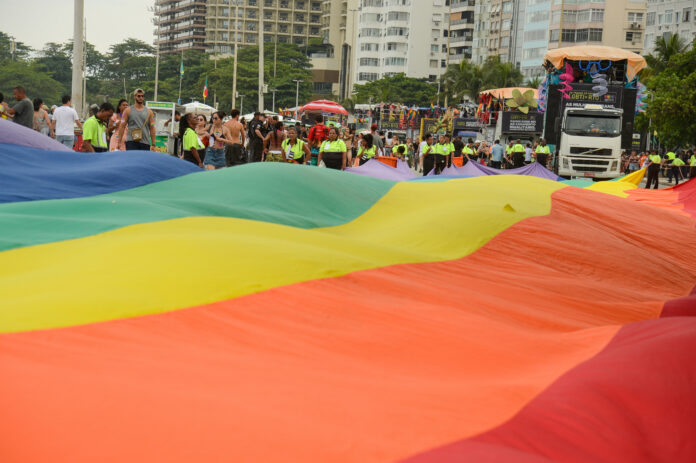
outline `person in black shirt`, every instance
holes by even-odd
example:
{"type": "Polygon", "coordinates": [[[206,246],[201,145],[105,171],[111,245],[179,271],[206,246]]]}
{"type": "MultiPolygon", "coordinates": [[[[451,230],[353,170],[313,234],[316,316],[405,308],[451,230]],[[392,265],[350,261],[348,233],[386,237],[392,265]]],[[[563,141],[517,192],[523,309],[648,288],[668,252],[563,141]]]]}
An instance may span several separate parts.
{"type": "Polygon", "coordinates": [[[266,134],[265,123],[265,114],[258,112],[254,113],[254,118],[248,125],[249,147],[249,162],[260,162],[262,158],[264,147],[264,139],[266,134]]]}

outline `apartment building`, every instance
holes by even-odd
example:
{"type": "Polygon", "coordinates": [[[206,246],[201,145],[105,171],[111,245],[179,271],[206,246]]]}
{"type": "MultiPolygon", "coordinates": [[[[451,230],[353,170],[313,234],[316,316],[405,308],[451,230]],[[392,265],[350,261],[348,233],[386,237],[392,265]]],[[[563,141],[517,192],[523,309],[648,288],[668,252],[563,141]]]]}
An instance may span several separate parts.
{"type": "Polygon", "coordinates": [[[498,56],[502,62],[510,62],[519,65],[519,53],[521,44],[520,35],[522,23],[520,19],[524,16],[525,0],[487,0],[490,5],[488,11],[488,44],[486,53],[487,57],[498,56]]]}
{"type": "Polygon", "coordinates": [[[450,21],[449,19],[450,31],[449,46],[450,60],[454,62],[458,62],[464,59],[471,60],[473,55],[473,48],[475,21],[475,14],[476,0],[451,0],[450,5],[450,21]]]}
{"type": "Polygon", "coordinates": [[[686,43],[690,43],[696,39],[696,23],[693,16],[696,11],[696,0],[648,0],[647,4],[644,45],[644,53],[650,53],[654,51],[655,45],[655,41],[660,37],[667,39],[674,34],[678,35],[684,39],[686,43]]]}
{"type": "Polygon", "coordinates": [[[360,0],[358,9],[357,32],[353,65],[354,83],[361,84],[401,73],[409,77],[435,79],[446,71],[447,62],[450,6],[443,0],[360,0]]]}
{"type": "Polygon", "coordinates": [[[549,39],[549,29],[551,22],[551,7],[554,0],[526,0],[524,14],[520,16],[519,21],[522,23],[519,28],[521,32],[520,46],[521,50],[519,55],[520,69],[524,77],[528,79],[541,76],[544,72],[541,66],[541,63],[548,49],[549,39]]]}
{"type": "Polygon", "coordinates": [[[642,53],[646,18],[646,0],[641,0],[554,0],[551,9],[551,18],[549,44],[550,49],[562,47],[582,45],[586,44],[611,46],[625,49],[637,53],[642,53]]]}
{"type": "Polygon", "coordinates": [[[259,37],[263,36],[266,42],[291,43],[301,46],[307,46],[311,38],[321,38],[322,0],[156,0],[155,8],[157,41],[162,53],[174,53],[188,49],[206,50],[213,53],[224,54],[232,54],[235,41],[241,46],[258,44],[259,37]],[[261,1],[263,1],[263,18],[259,18],[261,1]]]}
{"type": "Polygon", "coordinates": [[[178,53],[182,50],[190,49],[204,51],[206,47],[206,0],[156,0],[155,5],[155,14],[156,36],[155,43],[159,45],[160,53],[178,53]]]}
{"type": "Polygon", "coordinates": [[[313,68],[325,70],[322,75],[315,75],[315,93],[319,93],[317,86],[321,86],[324,91],[336,95],[341,100],[350,96],[354,74],[352,70],[358,8],[360,0],[324,0],[322,6],[321,35],[324,43],[331,45],[326,49],[330,51],[324,56],[316,56],[312,58],[313,68]]]}

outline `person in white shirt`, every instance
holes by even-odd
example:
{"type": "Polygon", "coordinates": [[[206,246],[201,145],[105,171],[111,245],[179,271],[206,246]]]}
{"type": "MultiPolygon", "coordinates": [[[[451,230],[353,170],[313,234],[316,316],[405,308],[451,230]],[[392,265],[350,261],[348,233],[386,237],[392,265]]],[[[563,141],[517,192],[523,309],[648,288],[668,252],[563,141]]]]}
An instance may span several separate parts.
{"type": "Polygon", "coordinates": [[[71,105],[71,97],[65,94],[62,98],[63,105],[55,109],[52,122],[57,141],[69,148],[73,147],[75,139],[74,124],[77,123],[78,127],[82,128],[82,125],[76,112],[71,105]]]}
{"type": "Polygon", "coordinates": [[[531,143],[527,143],[525,147],[525,164],[530,164],[532,161],[532,155],[533,151],[532,148],[531,143]]]}

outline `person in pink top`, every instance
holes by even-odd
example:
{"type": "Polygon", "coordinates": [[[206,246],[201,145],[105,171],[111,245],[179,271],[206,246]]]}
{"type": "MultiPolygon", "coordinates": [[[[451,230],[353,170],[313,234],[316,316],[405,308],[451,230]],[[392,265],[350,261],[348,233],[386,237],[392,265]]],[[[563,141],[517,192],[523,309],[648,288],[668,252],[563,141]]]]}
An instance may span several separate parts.
{"type": "Polygon", "coordinates": [[[125,143],[127,132],[127,126],[124,132],[122,139],[119,139],[118,132],[118,128],[121,122],[123,113],[128,107],[128,103],[125,99],[121,99],[116,107],[116,110],[111,119],[109,124],[108,131],[111,135],[109,147],[109,151],[119,150],[124,151],[126,150],[125,143]]]}

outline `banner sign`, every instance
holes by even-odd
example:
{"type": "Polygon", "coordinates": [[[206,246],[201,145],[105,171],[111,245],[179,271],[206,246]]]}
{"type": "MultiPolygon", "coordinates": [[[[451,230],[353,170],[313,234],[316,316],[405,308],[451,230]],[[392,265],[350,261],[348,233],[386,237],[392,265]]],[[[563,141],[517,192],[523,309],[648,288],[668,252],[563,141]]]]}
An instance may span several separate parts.
{"type": "Polygon", "coordinates": [[[502,114],[502,133],[538,134],[543,133],[543,113],[533,112],[526,114],[516,111],[504,111],[502,114]]]}
{"type": "Polygon", "coordinates": [[[455,135],[460,132],[480,132],[482,129],[480,120],[476,118],[455,118],[453,124],[453,132],[455,135]]]}

